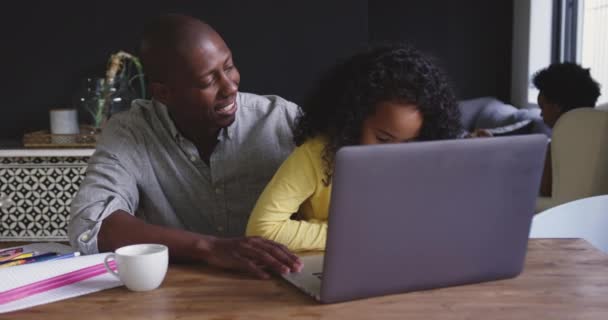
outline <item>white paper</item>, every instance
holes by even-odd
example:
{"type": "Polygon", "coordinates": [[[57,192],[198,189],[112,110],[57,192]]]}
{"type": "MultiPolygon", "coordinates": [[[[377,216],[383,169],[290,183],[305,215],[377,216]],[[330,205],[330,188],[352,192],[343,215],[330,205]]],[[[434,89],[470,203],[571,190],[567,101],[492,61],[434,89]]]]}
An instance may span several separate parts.
{"type": "MultiPolygon", "coordinates": [[[[0,293],[12,289],[74,271],[87,267],[102,263],[107,253],[83,256],[71,258],[34,263],[0,269],[0,293]]],[[[123,285],[117,278],[108,273],[104,274],[62,287],[40,293],[4,304],[0,304],[0,313],[4,313],[27,308],[103,290],[123,285]]],[[[42,252],[46,252],[50,251],[67,253],[75,251],[68,246],[54,243],[38,243],[24,246],[24,251],[29,250],[34,250],[42,252]]]]}

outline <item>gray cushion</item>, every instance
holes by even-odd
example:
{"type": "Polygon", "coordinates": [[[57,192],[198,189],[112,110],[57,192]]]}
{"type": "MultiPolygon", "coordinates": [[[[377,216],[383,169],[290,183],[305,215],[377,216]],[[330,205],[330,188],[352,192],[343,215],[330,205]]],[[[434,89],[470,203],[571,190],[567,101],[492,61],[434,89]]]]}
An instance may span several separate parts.
{"type": "Polygon", "coordinates": [[[482,97],[478,98],[466,100],[462,100],[458,102],[458,106],[460,110],[461,114],[461,124],[465,130],[472,131],[475,127],[477,117],[482,109],[487,105],[493,101],[499,101],[494,98],[490,97],[482,97]]]}
{"type": "Polygon", "coordinates": [[[474,99],[463,100],[458,103],[461,113],[461,122],[465,130],[471,132],[477,129],[487,129],[511,126],[526,120],[531,120],[532,124],[528,126],[530,133],[543,133],[549,136],[551,135],[551,131],[543,121],[540,115],[540,109],[519,109],[492,97],[483,97],[474,99]]]}
{"type": "Polygon", "coordinates": [[[518,109],[510,105],[501,102],[497,100],[494,100],[487,104],[486,107],[481,110],[476,120],[475,124],[475,128],[493,128],[500,127],[514,123],[518,121],[518,117],[516,115],[518,109]]]}

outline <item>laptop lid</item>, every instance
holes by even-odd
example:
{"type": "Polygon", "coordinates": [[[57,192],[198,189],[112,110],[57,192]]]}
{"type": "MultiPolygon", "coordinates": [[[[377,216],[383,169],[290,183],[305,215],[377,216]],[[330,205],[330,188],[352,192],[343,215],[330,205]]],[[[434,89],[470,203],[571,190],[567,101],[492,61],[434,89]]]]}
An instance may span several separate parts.
{"type": "Polygon", "coordinates": [[[466,139],[367,146],[343,147],[336,155],[330,208],[328,236],[321,289],[321,302],[335,302],[380,295],[443,287],[513,277],[522,272],[530,225],[539,188],[548,137],[541,135],[523,135],[510,137],[466,139]]]}

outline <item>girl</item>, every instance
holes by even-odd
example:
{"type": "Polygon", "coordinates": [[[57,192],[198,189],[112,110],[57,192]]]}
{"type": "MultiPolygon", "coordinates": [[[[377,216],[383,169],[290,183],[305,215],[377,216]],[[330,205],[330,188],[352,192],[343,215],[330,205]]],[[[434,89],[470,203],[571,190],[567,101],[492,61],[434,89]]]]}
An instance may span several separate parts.
{"type": "Polygon", "coordinates": [[[324,250],[326,241],[327,225],[334,157],[338,149],[344,146],[378,144],[455,138],[461,133],[460,116],[454,96],[441,71],[418,51],[406,45],[396,44],[376,47],[359,54],[336,66],[321,80],[320,85],[310,100],[304,106],[303,113],[298,120],[294,139],[297,147],[278,170],[261,195],[250,217],[246,232],[248,236],[261,236],[283,244],[293,251],[312,250],[324,250]]]}

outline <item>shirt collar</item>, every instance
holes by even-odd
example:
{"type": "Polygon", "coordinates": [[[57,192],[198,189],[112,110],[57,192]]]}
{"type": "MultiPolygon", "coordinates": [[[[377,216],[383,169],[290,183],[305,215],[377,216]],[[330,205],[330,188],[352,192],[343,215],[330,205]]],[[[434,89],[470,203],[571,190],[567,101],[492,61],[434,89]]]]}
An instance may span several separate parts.
{"type": "Polygon", "coordinates": [[[163,124],[168,130],[171,135],[177,142],[181,136],[169,114],[167,107],[161,102],[152,98],[152,103],[154,108],[158,114],[159,118],[163,124]]]}
{"type": "MultiPolygon", "coordinates": [[[[178,142],[182,136],[176,126],[168,111],[168,107],[158,100],[152,99],[153,105],[158,114],[161,121],[166,127],[169,131],[170,135],[178,142]]],[[[235,119],[233,123],[229,126],[221,129],[218,135],[218,139],[226,138],[227,139],[231,139],[234,135],[236,124],[241,108],[241,103],[240,94],[237,93],[237,111],[235,115],[235,119]]]]}
{"type": "Polygon", "coordinates": [[[223,128],[218,136],[223,136],[227,139],[231,139],[235,134],[236,127],[238,122],[239,115],[243,109],[242,110],[243,104],[243,99],[241,99],[241,94],[237,91],[236,102],[237,106],[237,110],[235,114],[235,119],[232,124],[225,128],[223,128]]]}

